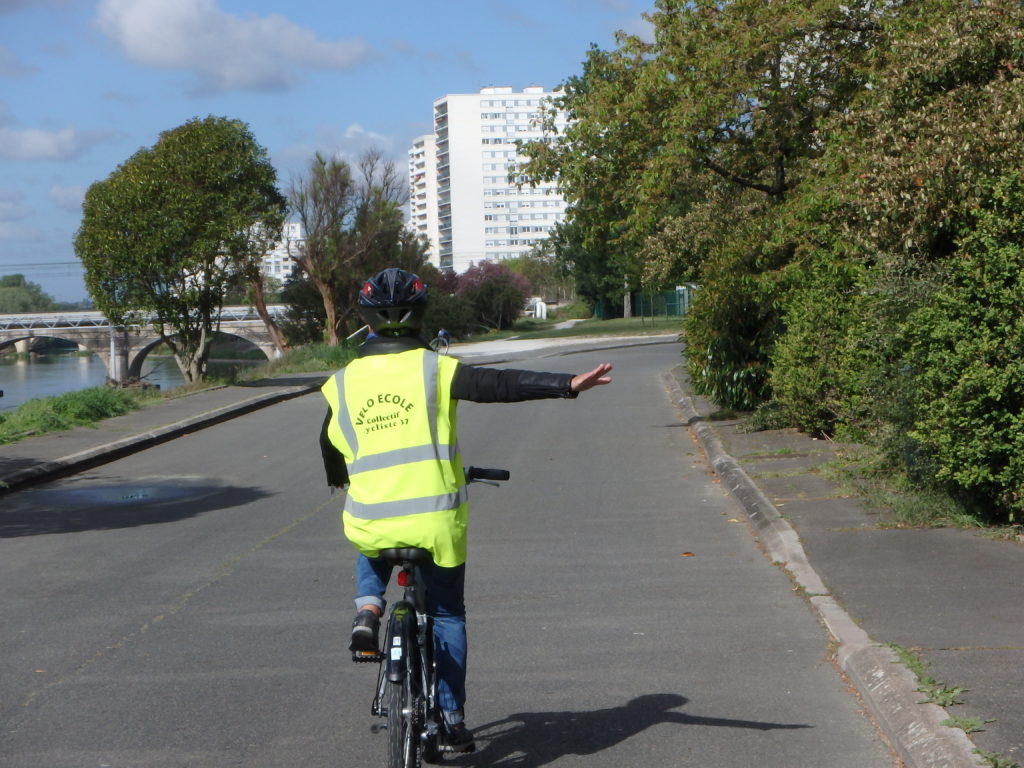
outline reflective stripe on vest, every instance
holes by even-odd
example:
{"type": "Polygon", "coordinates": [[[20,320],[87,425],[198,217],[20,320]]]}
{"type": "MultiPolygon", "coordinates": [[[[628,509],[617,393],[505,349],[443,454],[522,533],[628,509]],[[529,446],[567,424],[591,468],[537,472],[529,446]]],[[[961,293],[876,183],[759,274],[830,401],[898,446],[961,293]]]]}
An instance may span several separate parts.
{"type": "Polygon", "coordinates": [[[464,484],[457,492],[439,496],[408,499],[398,501],[363,504],[352,500],[351,495],[347,496],[345,501],[344,510],[353,516],[366,520],[374,520],[400,516],[444,511],[455,509],[460,506],[468,500],[467,488],[464,484]]]}

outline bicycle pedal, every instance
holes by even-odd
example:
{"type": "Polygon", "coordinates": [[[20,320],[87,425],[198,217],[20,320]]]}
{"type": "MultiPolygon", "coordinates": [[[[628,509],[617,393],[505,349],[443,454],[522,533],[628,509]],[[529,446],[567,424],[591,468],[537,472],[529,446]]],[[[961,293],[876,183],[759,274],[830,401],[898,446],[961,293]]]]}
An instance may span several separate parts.
{"type": "Polygon", "coordinates": [[[377,663],[383,660],[384,655],[378,651],[352,651],[352,661],[358,663],[377,663]]]}

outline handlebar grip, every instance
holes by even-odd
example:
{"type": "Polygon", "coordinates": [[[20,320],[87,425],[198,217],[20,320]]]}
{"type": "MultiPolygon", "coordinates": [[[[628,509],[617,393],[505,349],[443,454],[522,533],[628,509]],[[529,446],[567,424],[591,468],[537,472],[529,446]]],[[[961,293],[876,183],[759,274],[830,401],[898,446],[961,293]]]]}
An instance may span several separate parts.
{"type": "Polygon", "coordinates": [[[465,472],[467,480],[479,480],[508,481],[511,473],[507,470],[493,468],[471,467],[466,468],[465,472]]]}

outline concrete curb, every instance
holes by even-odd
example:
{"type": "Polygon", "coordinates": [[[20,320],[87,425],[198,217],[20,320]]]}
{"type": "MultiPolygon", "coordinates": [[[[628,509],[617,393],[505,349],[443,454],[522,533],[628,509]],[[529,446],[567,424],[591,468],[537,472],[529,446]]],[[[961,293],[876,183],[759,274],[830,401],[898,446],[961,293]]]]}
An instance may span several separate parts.
{"type": "Polygon", "coordinates": [[[837,663],[861,696],[891,745],[908,768],[980,768],[985,765],[964,731],[941,725],[949,716],[945,709],[923,701],[916,678],[897,658],[892,649],[873,641],[838,604],[808,560],[796,532],[736,461],[725,450],[715,429],[704,421],[673,375],[669,372],[663,374],[663,379],[674,401],[681,409],[685,422],[699,438],[712,467],[740,503],[771,559],[783,565],[806,592],[819,617],[837,643],[837,663]]]}
{"type": "Polygon", "coordinates": [[[6,485],[0,485],[0,495],[39,482],[65,476],[112,461],[143,449],[169,441],[184,434],[211,426],[274,404],[319,390],[321,382],[283,388],[262,394],[139,434],[134,435],[57,459],[46,461],[16,472],[3,479],[6,485]]]}

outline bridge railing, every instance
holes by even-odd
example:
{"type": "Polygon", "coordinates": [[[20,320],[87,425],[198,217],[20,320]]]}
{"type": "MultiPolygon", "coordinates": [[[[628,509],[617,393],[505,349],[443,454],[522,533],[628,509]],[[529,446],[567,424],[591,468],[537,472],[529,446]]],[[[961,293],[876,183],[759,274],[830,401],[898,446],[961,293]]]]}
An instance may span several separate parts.
{"type": "MultiPolygon", "coordinates": [[[[0,315],[0,331],[20,330],[61,329],[91,327],[113,327],[112,323],[100,312],[81,311],[53,313],[0,315]]],[[[229,306],[222,309],[220,321],[236,322],[256,321],[261,319],[254,308],[246,306],[229,306]]],[[[282,317],[287,309],[287,305],[268,305],[267,309],[272,318],[278,319],[282,317]]]]}

